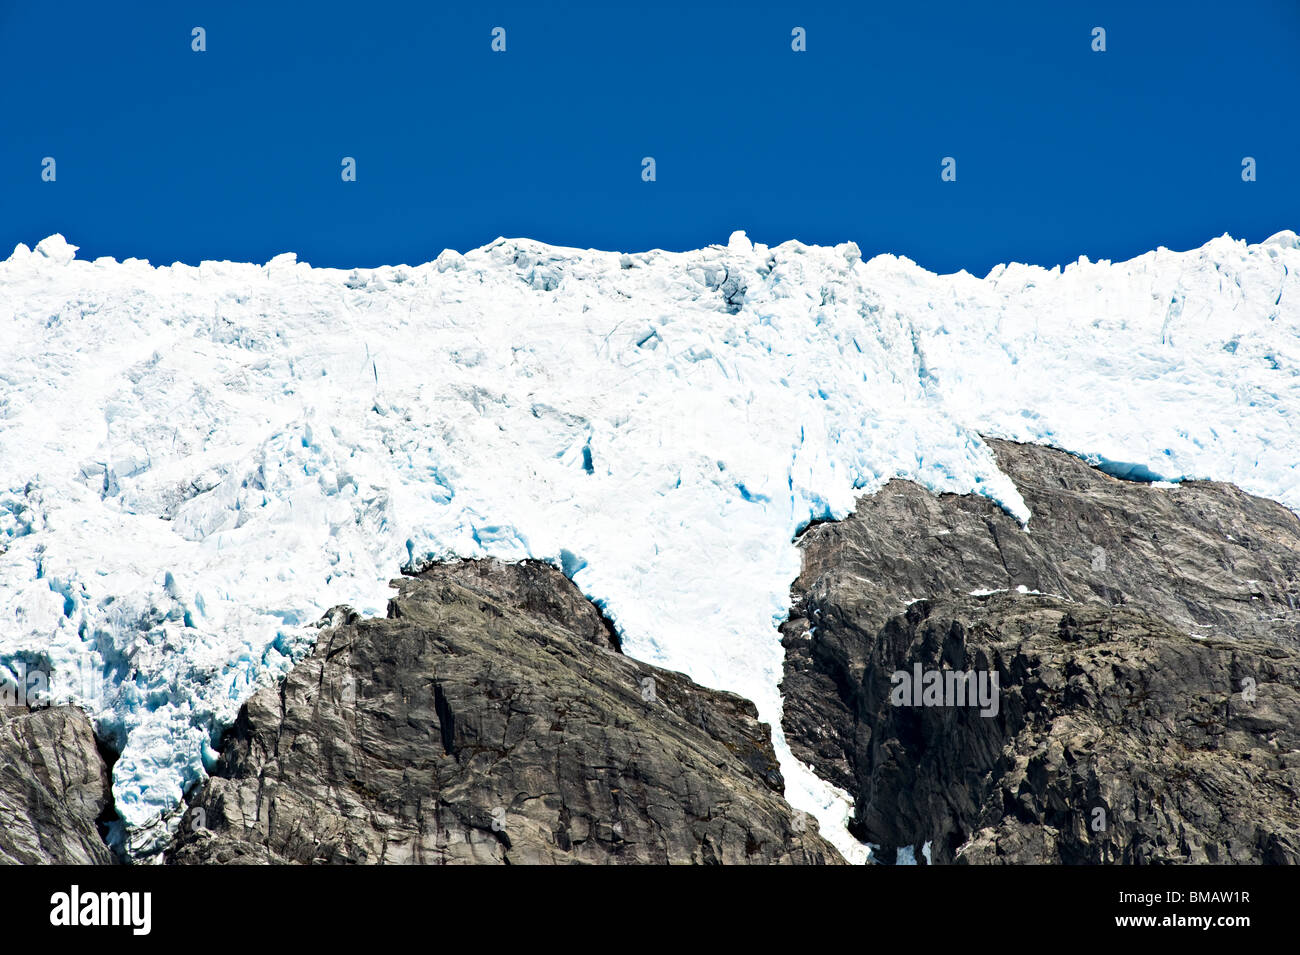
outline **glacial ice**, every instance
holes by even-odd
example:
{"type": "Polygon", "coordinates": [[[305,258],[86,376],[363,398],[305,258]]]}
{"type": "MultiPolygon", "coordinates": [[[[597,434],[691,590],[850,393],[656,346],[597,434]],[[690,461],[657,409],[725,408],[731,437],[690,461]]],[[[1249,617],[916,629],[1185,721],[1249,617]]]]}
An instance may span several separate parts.
{"type": "Polygon", "coordinates": [[[335,603],[382,615],[397,568],[448,555],[551,559],[616,621],[629,654],[752,698],[773,727],[792,804],[819,817],[824,833],[858,860],[865,851],[842,828],[849,801],[793,760],[780,732],[781,649],[775,631],[800,565],[791,537],[809,521],[848,514],[856,497],[900,476],[940,491],[984,494],[1025,522],[1032,517],[980,435],[1049,443],[1147,480],[1220,479],[1300,508],[1300,240],[1286,232],[1254,246],[1223,236],[1187,253],[1159,249],[1125,262],[998,266],[985,277],[932,274],[905,258],[883,255],[864,262],[856,245],[765,247],[736,232],[727,244],[685,253],[585,251],[503,238],[463,255],[448,250],[426,265],[347,270],[313,268],[286,253],[263,265],[208,261],[155,268],[140,259],[86,261],[58,234],[0,264],[0,665],[49,667],[52,696],[82,704],[121,749],[113,790],[132,845],[143,852],[210,761],[219,733],[254,689],[279,677],[311,643],[313,622],[335,603]]]}

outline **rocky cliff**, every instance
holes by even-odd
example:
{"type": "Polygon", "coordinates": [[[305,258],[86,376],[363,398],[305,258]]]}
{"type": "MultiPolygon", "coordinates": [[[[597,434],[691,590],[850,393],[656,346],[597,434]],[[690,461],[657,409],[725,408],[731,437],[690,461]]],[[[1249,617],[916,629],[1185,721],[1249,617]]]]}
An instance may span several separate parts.
{"type": "Polygon", "coordinates": [[[848,520],[811,527],[800,540],[805,560],[785,627],[784,726],[794,752],[856,797],[855,833],[887,850],[928,845],[934,862],[1300,862],[1300,528],[1292,512],[1227,485],[1191,482],[1173,487],[1118,481],[1073,457],[1047,448],[992,441],[1000,466],[1014,480],[1034,513],[1028,530],[980,497],[933,494],[901,480],[862,500],[848,520]],[[998,677],[999,704],[994,714],[939,694],[928,702],[894,692],[929,671],[998,677]]]}
{"type": "Polygon", "coordinates": [[[111,803],[109,769],[99,751],[89,720],[79,709],[65,706],[36,710],[15,706],[0,707],[0,864],[105,864],[112,860],[96,824],[111,803]]]}
{"type": "Polygon", "coordinates": [[[620,654],[612,627],[560,572],[539,562],[456,561],[398,581],[387,619],[363,619],[343,608],[333,611],[311,656],[292,671],[284,684],[251,697],[227,738],[212,777],[191,797],[171,863],[829,863],[843,861],[816,833],[816,823],[786,804],[768,729],[747,699],[698,687],[684,676],[636,662],[620,654]]]}

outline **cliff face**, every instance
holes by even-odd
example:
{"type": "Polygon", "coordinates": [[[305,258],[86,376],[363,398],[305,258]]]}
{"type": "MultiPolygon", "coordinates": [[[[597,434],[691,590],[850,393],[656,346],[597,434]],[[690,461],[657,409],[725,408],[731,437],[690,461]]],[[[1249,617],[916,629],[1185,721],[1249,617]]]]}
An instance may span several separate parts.
{"type": "Polygon", "coordinates": [[[817,863],[842,861],[816,833],[816,824],[786,804],[768,729],[748,700],[697,686],[683,676],[636,662],[619,653],[611,626],[560,572],[536,562],[457,561],[399,580],[387,619],[361,619],[342,607],[332,613],[313,654],[294,669],[282,686],[257,693],[244,707],[210,779],[192,797],[170,862],[431,863],[817,863]]]}
{"type": "Polygon", "coordinates": [[[0,864],[105,864],[113,861],[96,825],[111,800],[109,771],[100,753],[89,721],[79,708],[63,706],[32,711],[24,707],[4,707],[0,713],[0,864]]]}
{"type": "Polygon", "coordinates": [[[931,843],[932,861],[1048,863],[1300,862],[1300,654],[1258,640],[1190,639],[1153,617],[1135,611],[1013,593],[917,603],[882,626],[864,664],[857,706],[872,719],[852,759],[858,802],[854,827],[864,838],[889,847],[931,843]],[[911,671],[924,670],[986,671],[998,675],[997,705],[894,705],[892,673],[911,671]]]}
{"type": "Polygon", "coordinates": [[[1227,485],[1198,483],[1165,488],[1119,481],[1053,449],[993,441],[999,465],[1013,478],[1033,512],[1028,532],[986,500],[964,496],[935,496],[908,482],[893,482],[842,522],[814,526],[801,538],[805,567],[794,588],[794,608],[785,626],[784,729],[795,753],[856,797],[855,833],[886,848],[929,846],[934,862],[1300,862],[1300,623],[1300,528],[1290,511],[1227,485]],[[908,677],[938,670],[997,676],[999,701],[993,714],[938,696],[928,702],[894,693],[908,677]]]}

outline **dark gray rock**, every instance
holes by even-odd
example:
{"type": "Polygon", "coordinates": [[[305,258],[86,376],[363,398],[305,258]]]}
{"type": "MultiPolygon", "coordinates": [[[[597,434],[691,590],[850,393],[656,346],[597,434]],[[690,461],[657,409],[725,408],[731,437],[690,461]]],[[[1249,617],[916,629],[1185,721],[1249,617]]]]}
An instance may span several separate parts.
{"type": "Polygon", "coordinates": [[[111,802],[109,768],[99,752],[89,720],[80,709],[63,706],[31,711],[24,707],[0,707],[0,864],[107,864],[113,861],[96,824],[111,802]]]}
{"type": "Polygon", "coordinates": [[[885,624],[875,642],[862,677],[860,707],[870,715],[871,735],[855,760],[856,830],[867,840],[892,847],[930,843],[933,861],[1047,863],[1300,863],[1300,653],[1264,640],[1194,639],[1138,611],[1003,592],[989,597],[919,602],[885,624]],[[892,672],[922,670],[988,671],[998,674],[997,712],[985,715],[975,706],[895,705],[892,672]]]}
{"type": "Polygon", "coordinates": [[[537,562],[456,561],[398,581],[387,619],[361,619],[344,608],[333,611],[312,655],[292,670],[283,686],[258,692],[243,709],[210,779],[193,795],[169,862],[426,863],[835,863],[843,860],[816,832],[816,824],[786,804],[768,729],[747,699],[699,687],[683,676],[636,662],[619,653],[609,624],[559,571],[537,562]]]}
{"type": "Polygon", "coordinates": [[[842,522],[816,525],[801,538],[804,562],[782,639],[786,648],[784,728],[794,753],[856,798],[855,832],[888,849],[931,843],[933,861],[1024,862],[1297,861],[1300,740],[1300,668],[1300,523],[1290,511],[1225,484],[1190,482],[1172,489],[1119,481],[1053,449],[991,441],[1001,467],[1016,481],[1033,513],[1028,533],[986,499],[933,494],[909,482],[893,481],[842,522]],[[889,700],[892,672],[922,667],[998,671],[1003,705],[995,718],[967,707],[898,707],[889,700]],[[971,591],[1000,588],[1010,592],[978,599],[971,591]],[[1244,698],[1242,680],[1254,680],[1255,701],[1244,698]],[[1048,595],[1016,594],[1018,586],[1048,595]]]}

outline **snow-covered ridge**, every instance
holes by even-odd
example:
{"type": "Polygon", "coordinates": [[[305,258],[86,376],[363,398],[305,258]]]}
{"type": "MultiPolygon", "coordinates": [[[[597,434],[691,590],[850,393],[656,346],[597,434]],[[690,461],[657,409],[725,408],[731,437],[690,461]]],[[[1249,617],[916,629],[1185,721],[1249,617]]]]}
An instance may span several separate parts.
{"type": "Polygon", "coordinates": [[[1024,520],[1031,516],[978,434],[1054,444],[1129,476],[1223,479],[1300,509],[1300,239],[1286,231],[1257,246],[1222,237],[1187,253],[1160,249],[1124,263],[1074,263],[1063,270],[1017,265],[940,277],[893,255],[862,262],[856,246],[751,245],[743,234],[699,252],[619,254],[501,239],[464,255],[448,251],[426,265],[357,270],[313,269],[287,253],[262,266],[221,262],[154,268],[142,260],[82,262],[60,235],[17,250],[0,268],[0,661],[11,671],[46,670],[55,696],[80,702],[125,746],[113,774],[118,808],[132,832],[148,830],[201,774],[213,742],[254,687],[285,672],[323,611],[338,602],[382,614],[398,566],[444,555],[550,558],[617,621],[627,653],[750,697],[775,729],[793,803],[818,814],[830,838],[843,803],[792,760],[779,734],[781,649],[772,623],[783,618],[799,559],[790,536],[811,519],[845,515],[857,496],[901,475],[938,491],[984,493],[1024,520]]]}

